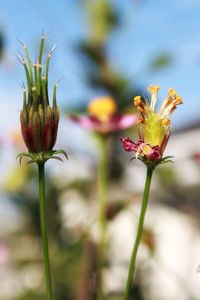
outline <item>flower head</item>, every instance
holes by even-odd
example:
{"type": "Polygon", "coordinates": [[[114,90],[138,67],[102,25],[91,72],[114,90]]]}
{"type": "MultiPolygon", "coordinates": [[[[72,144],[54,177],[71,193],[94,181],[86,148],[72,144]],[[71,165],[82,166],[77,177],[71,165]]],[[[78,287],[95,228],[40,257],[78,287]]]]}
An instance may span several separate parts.
{"type": "Polygon", "coordinates": [[[48,54],[45,65],[43,61],[43,55],[45,39],[44,35],[41,36],[39,53],[35,63],[32,65],[27,47],[22,42],[26,57],[26,61],[20,53],[18,58],[24,67],[27,81],[27,88],[23,83],[23,100],[24,98],[23,108],[20,113],[21,130],[24,141],[30,153],[38,153],[52,150],[56,141],[59,118],[59,111],[57,105],[56,98],[57,82],[54,86],[53,99],[53,104],[49,104],[48,81],[48,73],[50,60],[55,47],[51,50],[52,51],[48,54]]]}
{"type": "Polygon", "coordinates": [[[93,131],[100,134],[105,135],[114,132],[118,130],[122,130],[130,127],[136,123],[136,119],[135,115],[128,114],[120,115],[116,114],[117,108],[115,100],[109,96],[102,96],[94,98],[89,104],[88,106],[88,110],[89,116],[84,116],[72,115],[71,118],[85,128],[93,131]]]}
{"type": "Polygon", "coordinates": [[[139,96],[134,97],[134,104],[137,108],[140,113],[140,117],[138,118],[139,128],[139,140],[135,142],[128,138],[121,138],[125,151],[133,151],[136,153],[136,157],[144,161],[148,161],[153,162],[162,160],[163,154],[169,138],[171,131],[171,115],[178,105],[183,103],[181,98],[171,87],[169,90],[166,98],[160,108],[161,109],[156,109],[157,95],[160,88],[161,87],[150,85],[147,90],[151,93],[151,97],[150,101],[144,100],[139,96]]]}
{"type": "Polygon", "coordinates": [[[23,107],[20,113],[21,132],[25,144],[28,149],[28,153],[21,153],[17,156],[21,159],[25,156],[31,158],[31,162],[43,163],[47,161],[48,159],[53,158],[61,160],[62,159],[54,154],[64,154],[67,158],[67,154],[62,150],[53,150],[56,141],[59,119],[59,110],[57,105],[56,96],[58,82],[54,83],[53,98],[52,105],[49,101],[48,80],[49,66],[51,57],[55,49],[55,45],[48,55],[45,62],[43,60],[43,56],[45,40],[45,36],[43,34],[41,37],[38,56],[34,64],[33,62],[32,64],[27,47],[21,41],[25,53],[26,59],[19,53],[18,59],[24,67],[27,82],[27,86],[26,88],[24,82],[22,86],[23,90],[23,107]]]}

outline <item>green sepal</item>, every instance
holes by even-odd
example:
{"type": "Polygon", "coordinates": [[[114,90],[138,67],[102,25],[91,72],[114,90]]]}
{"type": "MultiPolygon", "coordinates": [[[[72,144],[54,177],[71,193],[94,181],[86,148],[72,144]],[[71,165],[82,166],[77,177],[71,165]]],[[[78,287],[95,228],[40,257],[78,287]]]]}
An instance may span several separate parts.
{"type": "Polygon", "coordinates": [[[67,153],[63,150],[54,150],[54,152],[53,150],[54,154],[57,154],[55,155],[59,154],[63,154],[68,161],[68,158],[67,153]]]}
{"type": "Polygon", "coordinates": [[[40,105],[39,103],[38,112],[40,119],[41,127],[42,129],[45,123],[44,116],[44,112],[43,108],[41,104],[40,105]]]}
{"type": "Polygon", "coordinates": [[[26,109],[23,109],[20,113],[20,120],[21,124],[26,125],[28,124],[28,117],[26,109]]]}
{"type": "Polygon", "coordinates": [[[30,153],[23,152],[19,154],[16,156],[16,159],[19,159],[19,162],[21,166],[22,159],[26,157],[31,158],[30,153]]]}
{"type": "Polygon", "coordinates": [[[45,122],[47,122],[51,123],[52,119],[52,110],[49,104],[46,109],[45,118],[45,122]]]}
{"type": "Polygon", "coordinates": [[[29,163],[33,163],[42,164],[46,163],[47,160],[51,159],[55,159],[59,160],[63,162],[62,158],[59,157],[58,154],[63,154],[68,161],[68,158],[67,153],[63,150],[51,150],[53,151],[38,152],[40,153],[23,152],[17,155],[16,159],[19,159],[20,165],[22,161],[22,159],[26,157],[30,159],[28,162],[29,163]]]}
{"type": "Polygon", "coordinates": [[[135,159],[137,159],[144,163],[148,168],[150,168],[154,169],[158,166],[166,163],[174,163],[173,160],[170,159],[174,157],[172,156],[167,156],[165,157],[164,157],[158,160],[151,160],[145,157],[144,158],[140,157],[136,158],[136,157],[131,158],[131,161],[135,159]]]}
{"type": "Polygon", "coordinates": [[[29,125],[31,125],[31,121],[33,113],[33,107],[32,105],[28,111],[28,117],[29,125]]]}
{"type": "Polygon", "coordinates": [[[57,123],[59,120],[59,116],[60,118],[59,114],[59,110],[57,106],[53,108],[53,117],[55,122],[57,123]]]}
{"type": "Polygon", "coordinates": [[[41,136],[41,132],[40,117],[38,112],[36,111],[34,112],[33,113],[30,121],[31,129],[32,127],[33,138],[35,149],[36,149],[40,148],[41,136]]]}

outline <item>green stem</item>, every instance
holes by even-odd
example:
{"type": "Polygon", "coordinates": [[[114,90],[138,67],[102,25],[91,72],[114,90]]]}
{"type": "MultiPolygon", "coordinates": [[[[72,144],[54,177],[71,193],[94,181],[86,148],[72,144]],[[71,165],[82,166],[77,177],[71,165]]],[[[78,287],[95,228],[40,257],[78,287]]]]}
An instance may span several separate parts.
{"type": "Polygon", "coordinates": [[[150,167],[147,167],[147,172],[146,179],[143,196],[143,199],[140,213],[138,225],[137,232],[133,249],[130,263],[128,275],[125,292],[124,295],[124,300],[128,300],[129,298],[133,280],[133,277],[135,269],[136,260],[138,249],[140,242],[142,234],[144,222],[145,215],[148,202],[150,188],[151,180],[154,168],[150,167]]]}
{"type": "Polygon", "coordinates": [[[46,284],[46,299],[48,300],[52,300],[52,288],[51,279],[50,268],[49,259],[48,242],[47,231],[46,222],[46,218],[45,199],[45,168],[44,163],[38,163],[39,177],[39,188],[40,208],[40,218],[41,228],[42,240],[43,248],[44,268],[46,284]]]}
{"type": "Polygon", "coordinates": [[[99,144],[99,155],[98,176],[98,188],[99,208],[99,212],[98,216],[99,222],[99,229],[100,235],[98,251],[98,277],[97,298],[99,300],[103,300],[104,298],[103,283],[103,269],[105,257],[104,258],[105,246],[105,242],[106,220],[106,208],[107,186],[107,169],[106,152],[107,138],[103,136],[99,136],[98,138],[99,144]]]}

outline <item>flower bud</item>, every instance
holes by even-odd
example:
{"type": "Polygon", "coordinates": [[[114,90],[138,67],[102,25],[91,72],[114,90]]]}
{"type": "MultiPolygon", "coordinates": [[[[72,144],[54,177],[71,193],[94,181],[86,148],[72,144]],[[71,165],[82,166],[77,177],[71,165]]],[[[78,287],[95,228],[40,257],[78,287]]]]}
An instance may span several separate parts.
{"type": "Polygon", "coordinates": [[[45,64],[43,60],[44,44],[45,38],[42,34],[37,62],[34,64],[32,64],[29,56],[28,50],[24,44],[22,44],[25,50],[26,60],[20,55],[19,59],[24,66],[27,82],[27,89],[23,83],[23,87],[24,101],[23,108],[20,113],[21,130],[23,139],[27,147],[29,152],[33,153],[37,153],[49,151],[53,150],[56,141],[59,119],[59,112],[56,101],[56,93],[57,83],[55,84],[54,89],[53,101],[52,106],[49,102],[48,91],[48,73],[50,60],[54,49],[48,55],[45,64]]]}

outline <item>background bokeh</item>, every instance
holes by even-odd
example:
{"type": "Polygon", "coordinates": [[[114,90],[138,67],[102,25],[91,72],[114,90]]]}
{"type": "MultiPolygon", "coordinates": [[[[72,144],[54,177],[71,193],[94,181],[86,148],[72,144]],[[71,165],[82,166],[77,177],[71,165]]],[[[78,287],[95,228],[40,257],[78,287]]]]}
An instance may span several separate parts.
{"type": "MultiPolygon", "coordinates": [[[[132,98],[137,94],[146,95],[146,87],[151,84],[161,84],[159,96],[161,100],[165,97],[169,87],[173,87],[183,97],[184,103],[173,115],[173,133],[165,154],[173,155],[175,164],[158,168],[155,173],[142,243],[139,253],[136,278],[133,288],[134,300],[200,300],[200,168],[199,157],[194,155],[200,152],[200,107],[199,103],[200,81],[200,2],[196,0],[166,0],[162,1],[142,0],[67,0],[19,1],[1,0],[0,7],[0,97],[1,101],[0,124],[0,161],[1,165],[0,190],[0,300],[29,300],[44,299],[42,259],[38,210],[37,175],[36,168],[25,163],[20,166],[16,159],[16,155],[25,149],[20,135],[19,112],[22,105],[22,93],[20,85],[25,78],[24,70],[15,57],[21,47],[18,38],[27,44],[34,60],[41,32],[47,35],[47,53],[55,43],[58,47],[53,56],[50,71],[50,89],[55,81],[62,78],[58,91],[58,100],[61,110],[61,121],[56,148],[64,148],[69,156],[69,161],[62,163],[55,161],[49,161],[47,169],[47,205],[50,251],[55,300],[73,299],[80,300],[95,299],[96,251],[98,241],[96,175],[98,160],[98,150],[92,134],[84,130],[69,120],[69,113],[74,112],[85,113],[87,104],[93,97],[101,95],[112,95],[116,100],[119,112],[134,112],[132,98]]],[[[131,155],[123,154],[119,140],[119,134],[115,134],[111,137],[108,158],[109,174],[107,246],[106,263],[104,272],[106,299],[113,300],[121,300],[126,277],[144,182],[145,167],[136,161],[130,163],[131,155]]],[[[137,134],[136,127],[125,133],[133,138],[137,134]]]]}

